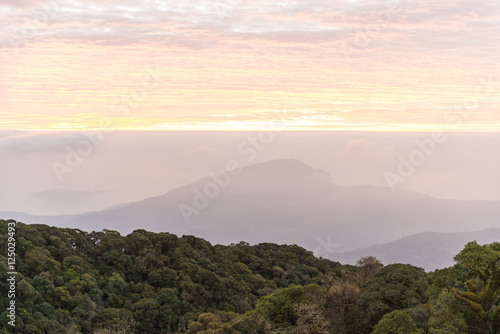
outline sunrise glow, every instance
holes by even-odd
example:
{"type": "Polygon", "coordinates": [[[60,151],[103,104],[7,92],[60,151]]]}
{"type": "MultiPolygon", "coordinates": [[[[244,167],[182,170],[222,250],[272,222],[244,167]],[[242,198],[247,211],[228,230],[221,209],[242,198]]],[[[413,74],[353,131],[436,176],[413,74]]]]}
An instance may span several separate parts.
{"type": "Polygon", "coordinates": [[[498,1],[460,2],[399,1],[393,6],[385,2],[327,1],[306,7],[299,2],[243,1],[224,1],[216,6],[208,2],[171,3],[129,1],[122,5],[114,1],[94,2],[34,2],[29,5],[0,5],[7,24],[2,24],[0,51],[0,130],[88,130],[93,129],[148,130],[263,130],[279,119],[284,130],[446,131],[500,131],[499,38],[500,14],[498,1]],[[43,7],[49,15],[40,13],[43,7]],[[32,30],[25,28],[31,22],[32,30]]]}

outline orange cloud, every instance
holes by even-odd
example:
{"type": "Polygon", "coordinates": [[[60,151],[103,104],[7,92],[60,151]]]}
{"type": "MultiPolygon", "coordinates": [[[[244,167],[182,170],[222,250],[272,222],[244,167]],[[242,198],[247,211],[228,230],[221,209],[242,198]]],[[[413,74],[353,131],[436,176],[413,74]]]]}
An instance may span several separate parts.
{"type": "Polygon", "coordinates": [[[458,124],[445,120],[446,111],[472,98],[486,76],[499,73],[500,36],[495,33],[500,27],[499,5],[492,1],[400,2],[398,9],[390,9],[385,1],[321,2],[305,1],[265,2],[229,1],[219,8],[206,1],[191,3],[178,2],[167,8],[158,3],[130,1],[118,7],[115,2],[75,1],[59,8],[49,24],[27,34],[22,26],[34,8],[17,9],[0,32],[4,38],[0,48],[0,96],[2,103],[0,129],[95,129],[105,120],[114,129],[186,129],[237,130],[265,128],[276,115],[293,112],[288,124],[291,130],[314,129],[425,131],[441,128],[456,131],[499,130],[500,116],[496,110],[500,99],[498,83],[490,83],[495,92],[480,100],[475,112],[458,124]],[[7,41],[18,36],[25,36],[23,47],[13,48],[7,41]],[[161,84],[151,72],[153,68],[161,68],[161,84]]]}

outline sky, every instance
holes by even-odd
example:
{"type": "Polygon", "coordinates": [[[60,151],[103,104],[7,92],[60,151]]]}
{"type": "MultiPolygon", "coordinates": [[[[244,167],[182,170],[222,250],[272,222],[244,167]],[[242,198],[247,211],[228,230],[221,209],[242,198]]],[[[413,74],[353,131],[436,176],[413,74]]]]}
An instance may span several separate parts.
{"type": "Polygon", "coordinates": [[[85,0],[0,0],[0,130],[181,130],[266,130],[274,120],[287,119],[286,130],[373,131],[411,131],[496,132],[500,130],[500,2],[491,0],[468,1],[464,0],[337,1],[319,0],[278,1],[256,0],[187,1],[85,0]]]}
{"type": "Polygon", "coordinates": [[[21,211],[34,214],[68,214],[100,209],[161,194],[223,169],[227,161],[235,159],[245,165],[281,158],[293,158],[329,172],[334,183],[345,186],[364,184],[399,187],[446,199],[475,200],[500,200],[500,149],[500,2],[496,0],[390,0],[336,0],[252,0],[189,1],[129,0],[0,0],[0,203],[0,211],[21,211]],[[261,134],[273,137],[249,161],[239,148],[251,152],[250,140],[261,134]],[[424,157],[407,176],[400,163],[424,157]]]}

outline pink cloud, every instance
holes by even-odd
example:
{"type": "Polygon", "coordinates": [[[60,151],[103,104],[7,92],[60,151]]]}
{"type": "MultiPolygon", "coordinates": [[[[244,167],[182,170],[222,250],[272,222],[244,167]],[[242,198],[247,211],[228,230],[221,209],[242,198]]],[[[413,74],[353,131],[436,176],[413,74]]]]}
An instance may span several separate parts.
{"type": "Polygon", "coordinates": [[[21,8],[25,8],[34,6],[40,3],[42,1],[38,0],[0,0],[0,5],[4,5],[21,8]]]}
{"type": "Polygon", "coordinates": [[[351,152],[358,152],[367,150],[371,149],[374,145],[374,142],[365,138],[360,138],[351,141],[346,144],[344,148],[344,151],[351,152]]]}
{"type": "MultiPolygon", "coordinates": [[[[391,127],[408,126],[424,128],[441,120],[437,107],[459,104],[462,97],[472,91],[483,73],[498,73],[500,34],[499,6],[493,1],[402,1],[400,9],[375,31],[370,29],[382,20],[387,9],[387,1],[347,1],[333,2],[321,0],[234,2],[228,0],[222,12],[207,0],[194,2],[181,0],[162,7],[161,2],[117,1],[65,1],[49,26],[28,36],[24,47],[18,49],[19,56],[14,57],[7,38],[23,35],[23,25],[34,9],[19,7],[0,29],[0,68],[1,74],[0,93],[9,91],[9,106],[2,105],[2,120],[25,124],[28,118],[21,119],[16,116],[34,110],[32,119],[43,120],[43,126],[61,126],[72,121],[81,126],[91,124],[107,112],[115,99],[140,86],[140,74],[152,62],[173,70],[164,87],[150,94],[134,111],[134,118],[121,120],[131,127],[173,123],[256,124],[272,117],[272,113],[262,114],[262,110],[283,110],[284,105],[296,111],[292,119],[323,129],[333,126],[391,127]]],[[[487,109],[484,121],[496,124],[499,116],[487,109]]]]}

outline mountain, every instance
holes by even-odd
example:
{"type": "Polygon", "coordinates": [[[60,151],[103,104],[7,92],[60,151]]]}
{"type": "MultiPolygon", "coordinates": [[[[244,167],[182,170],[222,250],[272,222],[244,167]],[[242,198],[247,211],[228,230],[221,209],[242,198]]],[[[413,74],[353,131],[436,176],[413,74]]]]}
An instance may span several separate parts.
{"type": "Polygon", "coordinates": [[[396,241],[380,245],[376,245],[353,251],[348,252],[331,254],[328,257],[333,260],[348,264],[355,264],[361,257],[368,256],[374,256],[380,260],[383,264],[400,263],[409,263],[415,266],[421,267],[429,271],[449,267],[454,265],[453,257],[460,252],[469,241],[476,241],[480,244],[487,244],[500,241],[500,228],[499,228],[471,232],[453,233],[445,233],[427,232],[402,238],[396,241]]]}
{"type": "Polygon", "coordinates": [[[31,217],[22,220],[29,223],[42,223],[88,230],[112,229],[125,234],[137,229],[145,229],[156,232],[166,231],[180,235],[192,234],[206,239],[213,243],[230,244],[244,240],[252,244],[266,242],[297,244],[324,256],[337,252],[350,251],[369,246],[393,241],[405,236],[429,231],[440,232],[460,232],[500,226],[500,205],[495,202],[441,200],[413,192],[370,186],[346,187],[335,185],[327,172],[313,168],[300,161],[289,159],[284,159],[245,166],[241,170],[214,174],[185,186],[171,190],[163,195],[97,212],[74,216],[58,217],[31,217]]]}
{"type": "Polygon", "coordinates": [[[70,220],[74,218],[78,217],[78,215],[70,215],[48,216],[40,216],[28,214],[20,212],[0,212],[0,219],[10,219],[22,222],[32,223],[30,224],[49,222],[50,225],[59,225],[64,224],[70,220]]]}

